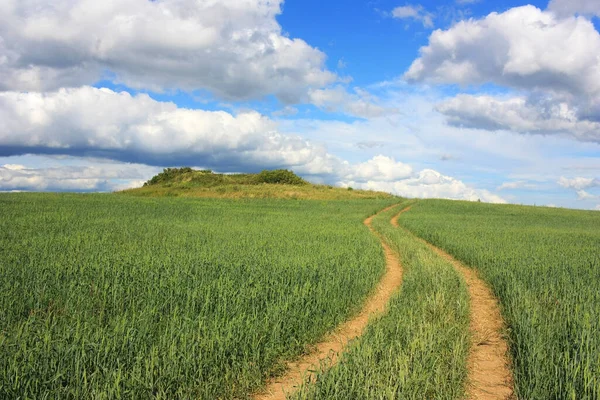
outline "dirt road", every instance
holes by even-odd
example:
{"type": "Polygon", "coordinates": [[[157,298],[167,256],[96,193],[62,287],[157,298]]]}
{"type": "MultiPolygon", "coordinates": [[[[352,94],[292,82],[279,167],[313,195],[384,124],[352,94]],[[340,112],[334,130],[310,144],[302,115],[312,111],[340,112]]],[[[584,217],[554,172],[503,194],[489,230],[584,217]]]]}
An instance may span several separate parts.
{"type": "MultiPolygon", "coordinates": [[[[376,289],[365,302],[363,308],[355,317],[339,326],[333,333],[325,337],[323,341],[315,345],[316,350],[296,361],[288,363],[286,374],[268,382],[263,392],[254,396],[254,400],[285,400],[287,394],[295,392],[303,382],[311,380],[314,376],[314,372],[323,364],[330,366],[334,366],[350,341],[362,335],[370,318],[381,314],[385,309],[393,293],[402,285],[402,269],[398,257],[375,231],[371,225],[374,215],[364,221],[365,225],[376,235],[380,238],[386,259],[386,271],[376,289]]],[[[393,205],[379,212],[378,214],[399,206],[393,205]]]]}

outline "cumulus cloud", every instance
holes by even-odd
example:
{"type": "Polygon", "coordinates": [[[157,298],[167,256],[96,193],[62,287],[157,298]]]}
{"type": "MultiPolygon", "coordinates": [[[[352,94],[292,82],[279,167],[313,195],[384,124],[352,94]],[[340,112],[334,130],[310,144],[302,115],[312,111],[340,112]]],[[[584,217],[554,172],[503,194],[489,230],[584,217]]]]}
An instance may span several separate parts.
{"type": "Polygon", "coordinates": [[[582,190],[594,187],[600,187],[600,179],[596,178],[577,177],[569,179],[570,178],[561,177],[558,182],[559,185],[565,188],[569,188],[577,190],[582,190]]]}
{"type": "Polygon", "coordinates": [[[342,112],[354,116],[367,119],[379,117],[388,114],[398,113],[396,108],[385,107],[377,104],[378,100],[368,92],[357,88],[354,89],[355,93],[349,93],[346,89],[341,86],[335,86],[335,87],[323,89],[314,89],[309,92],[309,101],[316,106],[331,112],[342,112]]]}
{"type": "Polygon", "coordinates": [[[588,190],[595,188],[600,187],[600,179],[596,178],[592,178],[580,177],[570,178],[562,177],[558,180],[558,184],[562,187],[574,190],[577,195],[577,199],[580,201],[588,201],[598,199],[600,198],[600,196],[589,192],[588,190]]]}
{"type": "Polygon", "coordinates": [[[429,82],[468,85],[473,84],[477,85],[490,82],[515,88],[530,90],[536,89],[562,91],[577,95],[597,95],[600,91],[600,60],[597,56],[600,52],[600,35],[588,19],[581,17],[559,18],[552,12],[545,12],[531,5],[509,9],[503,13],[492,13],[482,19],[472,19],[460,22],[446,30],[436,30],[430,36],[428,45],[420,48],[420,57],[414,61],[405,75],[405,79],[415,82],[429,82]]]}
{"type": "Polygon", "coordinates": [[[578,190],[577,192],[578,200],[589,200],[598,198],[599,196],[594,195],[585,191],[586,190],[578,190]]]}
{"type": "Polygon", "coordinates": [[[145,94],[133,96],[128,93],[89,87],[82,87],[47,93],[35,93],[3,92],[0,96],[0,157],[30,153],[45,154],[64,154],[78,156],[94,156],[129,162],[139,162],[151,165],[206,165],[223,170],[253,169],[258,165],[268,168],[273,167],[302,166],[308,170],[331,169],[327,164],[335,159],[322,148],[293,135],[286,135],[279,133],[275,122],[255,112],[248,112],[234,115],[221,111],[207,111],[178,108],[175,104],[155,101],[145,94]]]}
{"type": "Polygon", "coordinates": [[[428,12],[420,5],[406,5],[397,7],[392,10],[391,14],[394,18],[401,19],[412,19],[421,22],[425,28],[432,28],[434,25],[433,20],[434,16],[432,13],[428,12]]]}
{"type": "Polygon", "coordinates": [[[505,97],[459,95],[438,105],[437,110],[444,114],[452,126],[490,130],[507,130],[519,133],[546,134],[566,134],[583,141],[600,142],[600,59],[596,55],[600,53],[600,34],[589,19],[574,16],[560,17],[554,12],[541,10],[533,6],[511,8],[503,13],[492,13],[481,19],[472,19],[460,22],[446,30],[437,30],[430,36],[428,45],[420,49],[420,57],[414,61],[404,76],[408,81],[466,85],[479,85],[491,83],[518,90],[521,94],[505,97]]]}
{"type": "Polygon", "coordinates": [[[155,90],[180,89],[187,90],[206,89],[225,99],[249,99],[274,94],[286,103],[298,102],[305,97],[308,89],[322,87],[336,80],[336,75],[324,68],[325,54],[301,40],[287,37],[276,20],[284,0],[189,0],[167,1],[130,0],[126,1],[66,0],[49,2],[44,0],[5,0],[0,5],[0,90],[36,91],[78,86],[91,83],[106,75],[131,87],[155,90]]]}
{"type": "Polygon", "coordinates": [[[589,141],[600,142],[600,122],[579,118],[580,111],[567,101],[551,98],[520,97],[500,98],[484,95],[476,96],[462,94],[437,104],[436,109],[447,117],[447,121],[451,126],[490,130],[508,130],[520,133],[543,134],[567,134],[583,141],[589,141]]]}
{"type": "Polygon", "coordinates": [[[58,165],[40,168],[32,168],[22,165],[6,164],[0,166],[0,191],[66,191],[89,192],[104,192],[121,190],[141,186],[157,169],[141,165],[113,163],[104,163],[100,165],[78,165],[74,166],[58,165]]]}
{"type": "Polygon", "coordinates": [[[575,14],[586,15],[593,15],[600,16],[600,2],[593,0],[551,0],[547,8],[560,16],[571,16],[575,14]]]}
{"type": "Polygon", "coordinates": [[[425,169],[410,177],[403,179],[393,181],[369,180],[365,182],[348,180],[340,182],[343,186],[390,192],[401,196],[415,198],[442,198],[475,201],[481,200],[485,202],[498,203],[506,203],[505,199],[486,190],[476,189],[469,186],[463,182],[454,178],[443,175],[435,170],[425,169]]]}
{"type": "Polygon", "coordinates": [[[507,190],[524,189],[528,189],[533,190],[538,189],[538,185],[530,183],[526,181],[512,181],[510,182],[505,182],[500,185],[497,189],[498,191],[507,190]]]}
{"type": "Polygon", "coordinates": [[[362,182],[375,181],[395,181],[404,179],[409,177],[412,175],[413,171],[412,167],[401,162],[398,162],[392,158],[381,155],[378,155],[367,161],[353,166],[348,174],[343,178],[349,180],[362,182]]]}
{"type": "MultiPolygon", "coordinates": [[[[178,108],[175,104],[156,101],[144,94],[133,96],[128,93],[89,87],[80,87],[45,93],[3,92],[0,96],[0,158],[26,154],[67,155],[73,157],[93,157],[131,163],[141,163],[158,167],[188,165],[210,168],[223,172],[251,172],[269,168],[289,168],[309,179],[359,188],[382,190],[410,197],[439,197],[502,202],[501,198],[483,190],[477,190],[452,177],[445,176],[434,170],[414,171],[412,167],[391,157],[379,154],[366,161],[351,163],[331,154],[323,147],[291,133],[281,133],[277,122],[254,112],[235,114],[178,108]]],[[[151,174],[146,171],[133,177],[95,168],[69,167],[32,168],[20,163],[6,162],[2,169],[2,190],[115,190],[117,184],[132,184],[121,180],[147,180],[151,174]]]]}

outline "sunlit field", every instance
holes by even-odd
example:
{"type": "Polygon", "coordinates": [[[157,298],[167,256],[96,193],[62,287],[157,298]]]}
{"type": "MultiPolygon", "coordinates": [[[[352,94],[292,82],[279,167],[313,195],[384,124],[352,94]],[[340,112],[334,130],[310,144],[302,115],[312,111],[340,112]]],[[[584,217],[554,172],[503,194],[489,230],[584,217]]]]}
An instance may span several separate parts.
{"type": "Polygon", "coordinates": [[[225,200],[147,199],[113,195],[1,194],[0,205],[0,398],[243,398],[262,385],[267,377],[282,372],[283,361],[305,352],[313,342],[354,313],[382,275],[384,262],[379,242],[362,223],[363,219],[395,200],[341,201],[225,200]]]}
{"type": "Polygon", "coordinates": [[[429,200],[417,202],[409,213],[403,215],[400,222],[418,235],[448,251],[469,265],[478,269],[499,298],[509,328],[517,395],[524,399],[549,399],[553,398],[594,399],[600,396],[600,212],[537,207],[503,206],[476,203],[429,200]]]}

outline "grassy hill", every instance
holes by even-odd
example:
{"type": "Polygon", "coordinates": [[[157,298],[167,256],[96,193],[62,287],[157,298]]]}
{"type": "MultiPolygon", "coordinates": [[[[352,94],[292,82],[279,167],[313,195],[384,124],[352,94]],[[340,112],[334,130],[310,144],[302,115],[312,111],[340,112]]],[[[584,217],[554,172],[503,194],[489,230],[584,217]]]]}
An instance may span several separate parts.
{"type": "Polygon", "coordinates": [[[345,199],[383,199],[395,197],[389,193],[335,187],[328,185],[317,185],[307,182],[289,170],[266,170],[256,174],[220,174],[207,170],[194,170],[187,167],[182,168],[168,168],[145,183],[143,187],[119,192],[125,194],[146,197],[195,197],[218,198],[264,198],[338,200],[345,199]]]}

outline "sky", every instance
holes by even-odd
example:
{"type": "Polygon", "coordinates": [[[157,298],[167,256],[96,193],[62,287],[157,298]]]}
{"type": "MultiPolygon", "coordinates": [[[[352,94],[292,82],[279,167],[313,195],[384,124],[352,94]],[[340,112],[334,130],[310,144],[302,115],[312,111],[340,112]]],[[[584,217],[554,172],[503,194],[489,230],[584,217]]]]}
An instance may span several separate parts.
{"type": "Polygon", "coordinates": [[[312,182],[386,191],[406,197],[431,197],[600,210],[600,3],[596,0],[507,1],[455,0],[410,2],[383,0],[103,0],[3,0],[0,4],[0,191],[46,191],[107,192],[138,186],[166,167],[189,166],[221,172],[253,172],[276,168],[290,169],[312,182]]]}

